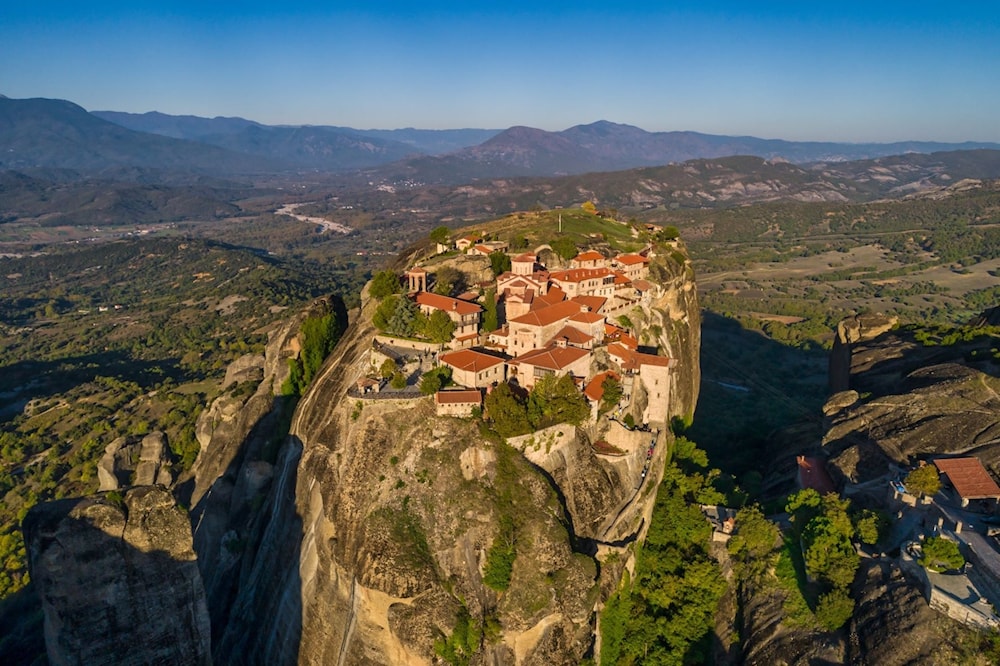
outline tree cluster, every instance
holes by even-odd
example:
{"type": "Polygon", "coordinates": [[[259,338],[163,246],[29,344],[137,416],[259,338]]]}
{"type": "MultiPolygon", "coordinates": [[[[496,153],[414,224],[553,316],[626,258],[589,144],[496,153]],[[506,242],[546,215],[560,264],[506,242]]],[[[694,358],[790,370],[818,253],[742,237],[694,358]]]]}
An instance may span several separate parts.
{"type": "Polygon", "coordinates": [[[378,306],[373,315],[373,323],[380,331],[399,337],[420,337],[436,343],[443,343],[451,340],[455,329],[455,323],[444,311],[436,310],[429,316],[423,314],[414,302],[402,295],[393,294],[386,297],[378,306]]]}
{"type": "Polygon", "coordinates": [[[854,604],[848,593],[848,588],[854,579],[860,560],[852,542],[855,535],[855,524],[849,513],[850,501],[831,493],[821,497],[814,489],[805,489],[790,496],[785,508],[792,517],[793,526],[801,544],[806,573],[827,590],[819,598],[815,611],[817,621],[826,629],[832,631],[841,627],[852,616],[854,604]]]}
{"type": "Polygon", "coordinates": [[[346,326],[347,316],[340,298],[335,298],[333,310],[323,315],[307,317],[301,325],[299,336],[301,346],[299,357],[289,359],[290,374],[281,387],[284,395],[302,395],[304,391],[336,344],[346,326]]]}
{"type": "Polygon", "coordinates": [[[570,376],[548,375],[538,380],[530,393],[513,389],[508,383],[501,383],[486,397],[485,404],[486,413],[495,431],[503,437],[517,436],[560,423],[578,425],[590,416],[590,407],[570,376]]]}
{"type": "Polygon", "coordinates": [[[646,541],[638,551],[634,580],[625,579],[620,590],[610,598],[601,617],[602,639],[601,664],[680,664],[709,663],[716,606],[727,584],[709,553],[712,529],[704,517],[691,491],[699,485],[698,480],[689,477],[677,466],[669,464],[657,493],[652,520],[646,541]]]}

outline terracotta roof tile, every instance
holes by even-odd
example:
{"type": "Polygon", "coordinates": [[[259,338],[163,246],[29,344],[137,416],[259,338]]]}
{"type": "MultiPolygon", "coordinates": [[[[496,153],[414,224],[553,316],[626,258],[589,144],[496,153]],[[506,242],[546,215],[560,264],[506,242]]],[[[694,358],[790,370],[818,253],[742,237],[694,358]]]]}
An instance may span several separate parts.
{"type": "Polygon", "coordinates": [[[568,300],[587,306],[588,310],[592,312],[600,312],[604,307],[607,302],[607,298],[596,296],[583,295],[574,297],[568,300]]]}
{"type": "Polygon", "coordinates": [[[820,458],[798,456],[797,460],[799,475],[803,488],[811,488],[823,495],[837,491],[834,483],[826,470],[824,461],[820,458]]]}
{"type": "Polygon", "coordinates": [[[952,485],[961,497],[965,499],[975,499],[1000,497],[1000,488],[983,466],[979,459],[974,457],[962,457],[960,458],[948,458],[934,459],[933,463],[941,473],[945,474],[952,485]]]}
{"type": "Polygon", "coordinates": [[[562,301],[551,305],[533,310],[510,321],[514,323],[533,326],[544,326],[552,324],[561,320],[568,319],[572,316],[581,312],[581,305],[570,301],[562,301]]]}
{"type": "Polygon", "coordinates": [[[576,268],[559,271],[555,271],[550,274],[550,279],[555,281],[568,282],[581,282],[585,280],[597,278],[602,278],[613,274],[608,268],[576,268]]]}
{"type": "Polygon", "coordinates": [[[620,379],[617,373],[610,371],[606,371],[596,375],[586,386],[583,393],[592,401],[597,402],[603,398],[604,393],[603,382],[610,377],[616,380],[620,379]]]}
{"type": "Polygon", "coordinates": [[[599,314],[595,312],[580,312],[568,318],[570,319],[568,320],[591,324],[601,322],[605,319],[604,315],[599,314]]]}
{"type": "Polygon", "coordinates": [[[643,263],[649,263],[649,258],[636,254],[623,254],[617,256],[614,260],[624,265],[633,265],[643,263]]]}
{"type": "Polygon", "coordinates": [[[505,359],[488,354],[469,349],[442,354],[439,358],[440,362],[461,370],[468,371],[478,372],[505,362],[505,359]]]}
{"type": "Polygon", "coordinates": [[[439,404],[466,404],[471,403],[478,404],[482,404],[482,393],[478,390],[451,390],[449,391],[439,391],[435,393],[435,402],[439,404]]]}
{"type": "Polygon", "coordinates": [[[415,302],[419,305],[425,305],[432,308],[445,311],[455,311],[462,315],[474,314],[482,311],[482,307],[477,304],[429,292],[418,292],[415,298],[415,302]]]}
{"type": "Polygon", "coordinates": [[[542,349],[531,351],[511,360],[509,363],[513,365],[529,365],[555,371],[562,370],[582,358],[589,356],[591,351],[574,347],[548,347],[542,349]]]}
{"type": "Polygon", "coordinates": [[[552,340],[566,339],[568,343],[580,345],[581,344],[586,344],[594,340],[593,336],[591,336],[576,328],[571,326],[565,326],[553,336],[552,340]]]}

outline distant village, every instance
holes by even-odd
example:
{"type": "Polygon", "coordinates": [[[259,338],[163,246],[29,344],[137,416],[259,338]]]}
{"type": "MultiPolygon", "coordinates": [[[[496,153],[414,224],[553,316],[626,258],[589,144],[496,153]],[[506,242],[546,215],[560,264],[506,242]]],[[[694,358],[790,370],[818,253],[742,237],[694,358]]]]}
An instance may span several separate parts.
{"type": "Polygon", "coordinates": [[[509,269],[455,297],[429,291],[436,274],[417,264],[404,273],[406,296],[426,318],[444,312],[455,327],[448,342],[430,343],[395,337],[384,333],[377,336],[371,358],[371,375],[358,380],[357,391],[363,394],[385,390],[385,381],[374,372],[386,359],[398,360],[419,352],[423,368],[448,367],[454,387],[437,391],[433,397],[438,415],[466,417],[482,409],[484,395],[503,381],[529,391],[541,377],[569,375],[596,412],[603,398],[605,381],[610,377],[622,386],[621,405],[629,405],[634,392],[642,391],[641,410],[634,415],[636,423],[666,422],[672,361],[655,347],[643,347],[628,326],[630,313],[661,295],[662,287],[648,280],[653,247],[647,246],[639,252],[606,255],[594,250],[582,251],[561,267],[552,270],[538,259],[548,246],[518,254],[509,253],[509,243],[472,234],[458,238],[450,246],[438,244],[438,252],[455,254],[489,266],[491,258],[501,254],[509,259],[509,269]],[[489,304],[495,312],[496,329],[483,331],[484,309],[489,304]],[[595,363],[595,354],[600,354],[601,363],[595,363]]]}

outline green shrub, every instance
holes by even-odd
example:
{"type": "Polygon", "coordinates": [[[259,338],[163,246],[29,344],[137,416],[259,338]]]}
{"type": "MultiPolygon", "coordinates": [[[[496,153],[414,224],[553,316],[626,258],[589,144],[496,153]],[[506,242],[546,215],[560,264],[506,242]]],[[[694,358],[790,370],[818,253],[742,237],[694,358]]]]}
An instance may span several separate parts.
{"type": "Polygon", "coordinates": [[[837,588],[820,596],[815,613],[817,622],[828,631],[835,631],[844,625],[851,617],[854,611],[854,601],[844,588],[837,588]]]}

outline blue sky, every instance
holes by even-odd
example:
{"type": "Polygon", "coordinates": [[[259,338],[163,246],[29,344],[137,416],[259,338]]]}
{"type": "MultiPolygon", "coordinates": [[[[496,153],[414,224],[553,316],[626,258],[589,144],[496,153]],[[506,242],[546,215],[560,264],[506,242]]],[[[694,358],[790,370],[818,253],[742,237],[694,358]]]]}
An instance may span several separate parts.
{"type": "Polygon", "coordinates": [[[685,130],[800,140],[889,141],[910,139],[1000,141],[1000,2],[981,2],[630,2],[624,10],[606,2],[473,2],[199,2],[61,2],[4,0],[0,5],[0,92],[10,97],[66,98],[90,109],[247,117],[265,123],[342,125],[363,128],[502,128],[521,124],[553,131],[602,119],[639,126],[650,131],[685,130]]]}

